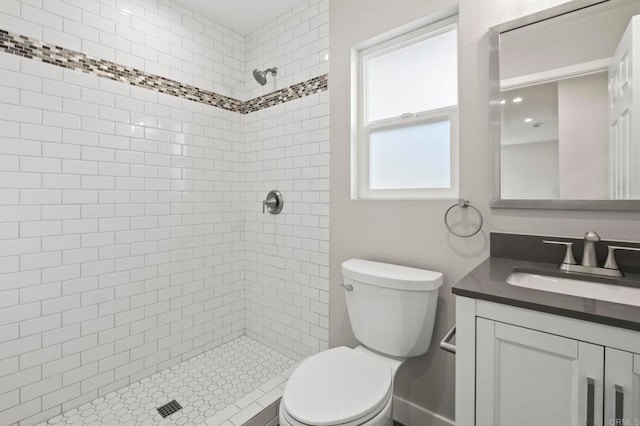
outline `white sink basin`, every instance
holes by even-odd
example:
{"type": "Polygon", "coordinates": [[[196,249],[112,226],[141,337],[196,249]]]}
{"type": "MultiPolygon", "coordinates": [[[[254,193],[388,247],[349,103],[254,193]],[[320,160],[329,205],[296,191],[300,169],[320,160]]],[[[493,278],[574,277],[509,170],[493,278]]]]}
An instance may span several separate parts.
{"type": "Polygon", "coordinates": [[[569,295],[635,306],[640,306],[640,288],[601,283],[571,278],[563,278],[536,274],[524,272],[512,272],[507,279],[507,283],[515,286],[569,295]]]}

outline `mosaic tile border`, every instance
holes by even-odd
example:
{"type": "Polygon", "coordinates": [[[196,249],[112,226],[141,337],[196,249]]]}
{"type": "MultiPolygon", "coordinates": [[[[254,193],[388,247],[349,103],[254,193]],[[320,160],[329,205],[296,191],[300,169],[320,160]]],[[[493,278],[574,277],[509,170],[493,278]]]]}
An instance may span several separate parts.
{"type": "Polygon", "coordinates": [[[243,114],[254,112],[306,96],[328,90],[328,75],[326,74],[247,101],[242,101],[163,77],[101,59],[96,59],[76,51],[40,41],[26,36],[0,29],[0,51],[11,54],[82,72],[148,89],[243,114]]]}
{"type": "Polygon", "coordinates": [[[280,104],[306,96],[324,91],[328,89],[328,75],[325,74],[320,76],[262,96],[245,102],[245,109],[243,113],[249,113],[280,104]]]}

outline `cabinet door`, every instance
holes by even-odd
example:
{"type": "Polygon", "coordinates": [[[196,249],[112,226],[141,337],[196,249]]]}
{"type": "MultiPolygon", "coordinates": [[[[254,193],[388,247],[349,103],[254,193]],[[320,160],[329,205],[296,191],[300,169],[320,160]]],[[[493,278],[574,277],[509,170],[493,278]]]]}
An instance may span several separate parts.
{"type": "Polygon", "coordinates": [[[640,425],[640,355],[614,349],[606,348],[605,359],[605,425],[640,425]]]}
{"type": "Polygon", "coordinates": [[[603,426],[604,347],[489,320],[477,318],[476,411],[476,426],[603,426]]]}

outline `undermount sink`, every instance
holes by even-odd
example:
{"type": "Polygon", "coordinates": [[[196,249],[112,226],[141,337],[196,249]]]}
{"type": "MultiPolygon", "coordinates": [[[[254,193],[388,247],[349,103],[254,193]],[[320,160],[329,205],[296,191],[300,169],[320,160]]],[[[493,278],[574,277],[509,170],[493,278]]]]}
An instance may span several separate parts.
{"type": "Polygon", "coordinates": [[[572,278],[567,278],[543,275],[534,273],[513,271],[506,280],[508,284],[520,287],[575,296],[617,303],[636,306],[640,306],[640,288],[602,283],[572,278]]]}

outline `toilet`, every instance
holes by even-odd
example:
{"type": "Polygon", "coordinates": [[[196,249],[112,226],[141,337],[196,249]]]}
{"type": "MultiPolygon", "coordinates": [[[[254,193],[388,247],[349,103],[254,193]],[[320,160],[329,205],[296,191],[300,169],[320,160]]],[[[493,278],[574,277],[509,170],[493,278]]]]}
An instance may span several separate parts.
{"type": "Polygon", "coordinates": [[[343,284],[350,321],[355,336],[361,344],[358,348],[338,347],[321,352],[303,361],[291,375],[286,385],[280,406],[279,421],[281,426],[327,426],[331,425],[350,426],[362,425],[371,426],[389,426],[393,424],[392,403],[394,375],[407,358],[422,355],[428,351],[433,331],[437,302],[438,291],[443,281],[442,273],[401,266],[357,259],[352,259],[342,263],[343,284]]]}

